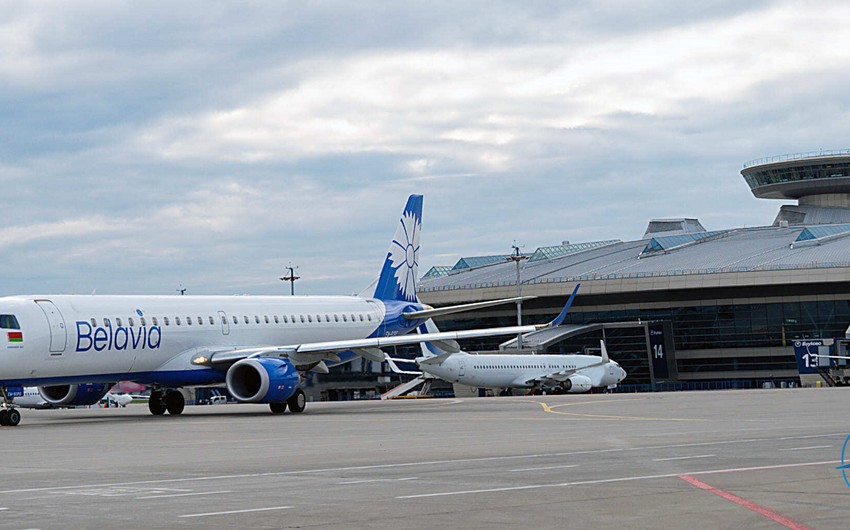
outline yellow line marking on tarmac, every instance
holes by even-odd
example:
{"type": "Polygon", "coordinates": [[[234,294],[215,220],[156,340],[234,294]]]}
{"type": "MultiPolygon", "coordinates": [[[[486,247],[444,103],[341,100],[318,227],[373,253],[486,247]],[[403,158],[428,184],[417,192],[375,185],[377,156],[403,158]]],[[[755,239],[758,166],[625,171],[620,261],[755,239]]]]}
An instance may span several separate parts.
{"type": "Polygon", "coordinates": [[[607,420],[624,420],[647,421],[662,421],[685,422],[698,422],[707,420],[692,418],[664,418],[650,417],[609,415],[599,414],[587,414],[554,410],[557,408],[567,407],[585,404],[608,403],[616,401],[633,401],[633,399],[618,399],[620,400],[600,401],[589,401],[551,405],[538,401],[528,401],[530,402],[537,403],[543,407],[544,412],[576,418],[607,420]]]}

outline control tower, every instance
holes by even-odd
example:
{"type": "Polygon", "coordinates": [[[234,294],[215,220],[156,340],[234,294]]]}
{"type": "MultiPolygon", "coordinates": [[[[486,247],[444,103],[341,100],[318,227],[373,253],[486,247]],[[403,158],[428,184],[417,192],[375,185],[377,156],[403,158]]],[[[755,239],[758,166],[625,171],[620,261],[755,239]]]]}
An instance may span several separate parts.
{"type": "Polygon", "coordinates": [[[783,205],[773,225],[802,225],[850,223],[850,149],[839,150],[789,154],[754,160],[745,164],[741,172],[755,197],[769,199],[798,200],[798,205],[783,205]]]}

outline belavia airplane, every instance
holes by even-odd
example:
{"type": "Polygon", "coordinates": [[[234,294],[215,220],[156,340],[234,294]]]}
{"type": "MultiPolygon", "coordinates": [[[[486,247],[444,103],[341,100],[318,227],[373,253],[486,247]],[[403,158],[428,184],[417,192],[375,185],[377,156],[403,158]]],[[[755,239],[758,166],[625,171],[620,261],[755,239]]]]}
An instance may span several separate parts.
{"type": "Polygon", "coordinates": [[[434,309],[417,301],[416,290],[422,208],[422,195],[410,195],[383,266],[372,298],[345,296],[115,296],[75,295],[0,297],[0,425],[17,426],[21,417],[12,400],[22,395],[24,387],[37,386],[44,400],[55,407],[96,404],[116,381],[131,381],[152,386],[148,408],[155,415],[182,413],[186,401],[179,388],[223,384],[238,402],[269,404],[272,413],[303,412],[307,401],[299,385],[299,374],[310,371],[326,373],[328,368],[361,357],[381,363],[385,357],[380,347],[522,333],[561,323],[564,314],[550,324],[422,334],[410,333],[431,317],[509,302],[517,298],[476,303],[434,309]]]}

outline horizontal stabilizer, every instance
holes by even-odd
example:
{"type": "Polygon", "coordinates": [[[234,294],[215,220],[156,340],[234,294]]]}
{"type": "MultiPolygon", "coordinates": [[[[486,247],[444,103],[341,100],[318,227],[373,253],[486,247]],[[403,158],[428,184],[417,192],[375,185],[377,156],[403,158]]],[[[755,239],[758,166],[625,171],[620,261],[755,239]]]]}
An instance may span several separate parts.
{"type": "Polygon", "coordinates": [[[424,375],[419,371],[405,370],[399,367],[397,363],[415,363],[415,361],[411,359],[406,359],[402,358],[396,359],[392,358],[387,355],[385,359],[389,366],[391,371],[398,374],[413,375],[424,375]]]}
{"type": "Polygon", "coordinates": [[[454,354],[452,353],[446,353],[438,355],[424,358],[418,358],[417,361],[420,365],[424,364],[431,365],[440,365],[454,354]]]}
{"type": "Polygon", "coordinates": [[[451,340],[436,340],[428,342],[444,352],[449,353],[459,353],[461,350],[459,345],[457,341],[451,340]]]}
{"type": "Polygon", "coordinates": [[[518,297],[488,301],[450,306],[440,308],[423,310],[403,313],[404,318],[410,320],[425,319],[443,315],[479,309],[513,302],[529,300],[538,297],[534,296],[526,296],[522,297],[518,297]]]}

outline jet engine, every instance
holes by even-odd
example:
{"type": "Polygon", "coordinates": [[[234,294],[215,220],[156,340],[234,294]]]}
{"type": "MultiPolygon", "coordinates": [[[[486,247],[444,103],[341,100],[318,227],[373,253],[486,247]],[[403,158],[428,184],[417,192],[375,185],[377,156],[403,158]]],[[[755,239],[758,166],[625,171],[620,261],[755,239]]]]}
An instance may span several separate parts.
{"type": "Polygon", "coordinates": [[[46,402],[55,407],[62,407],[85,406],[92,405],[98,403],[108,391],[112,384],[79,384],[77,385],[66,385],[44,386],[38,388],[39,393],[46,402]]]}
{"type": "Polygon", "coordinates": [[[285,401],[293,395],[298,387],[299,377],[296,369],[289,360],[276,358],[249,358],[237,362],[230,367],[226,375],[226,385],[229,392],[237,401],[249,403],[280,403],[285,401]]]}
{"type": "Polygon", "coordinates": [[[592,383],[590,378],[586,376],[578,374],[574,374],[562,384],[564,391],[571,393],[581,393],[590,391],[592,387],[592,383]]]}

